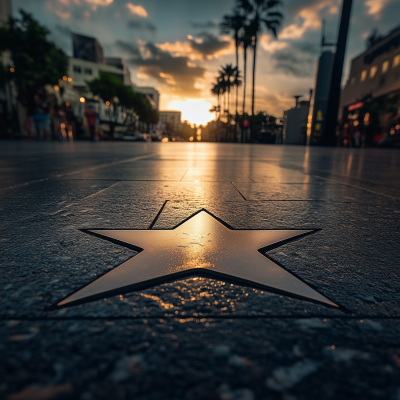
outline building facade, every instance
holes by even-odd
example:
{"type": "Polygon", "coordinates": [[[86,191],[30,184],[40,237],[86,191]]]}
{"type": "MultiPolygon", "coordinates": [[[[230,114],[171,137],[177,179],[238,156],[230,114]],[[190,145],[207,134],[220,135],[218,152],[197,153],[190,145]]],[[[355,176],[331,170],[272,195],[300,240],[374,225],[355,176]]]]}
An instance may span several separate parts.
{"type": "MultiPolygon", "coordinates": [[[[124,85],[131,85],[130,74],[128,69],[122,59],[111,59],[113,62],[109,64],[107,63],[99,63],[71,57],[69,59],[68,76],[72,78],[73,85],[79,90],[80,89],[84,91],[87,87],[86,82],[99,77],[101,72],[106,72],[111,74],[118,78],[124,85]],[[114,61],[118,60],[118,64],[114,61]]],[[[106,62],[110,59],[106,58],[106,62]]]]}
{"type": "Polygon", "coordinates": [[[295,107],[291,109],[284,112],[283,125],[283,132],[282,132],[284,144],[293,144],[302,145],[306,144],[307,126],[307,118],[308,118],[310,102],[308,101],[300,101],[295,107]]]}
{"type": "Polygon", "coordinates": [[[102,64],[106,62],[105,61],[102,47],[98,41],[94,38],[74,33],[71,33],[72,42],[73,48],[73,58],[80,59],[102,64]]]}
{"type": "Polygon", "coordinates": [[[344,146],[400,146],[400,28],[399,26],[351,61],[351,67],[348,81],[342,91],[340,112],[339,119],[341,123],[340,133],[338,139],[340,144],[344,146]]]}
{"type": "Polygon", "coordinates": [[[181,121],[181,111],[176,111],[168,110],[166,111],[160,111],[159,116],[159,122],[157,126],[158,130],[165,134],[168,134],[181,131],[182,124],[181,121]]]}
{"type": "Polygon", "coordinates": [[[400,26],[392,31],[385,37],[361,54],[352,60],[349,78],[342,92],[341,101],[342,111],[345,115],[348,108],[362,102],[366,97],[376,98],[400,91],[400,26]]]}

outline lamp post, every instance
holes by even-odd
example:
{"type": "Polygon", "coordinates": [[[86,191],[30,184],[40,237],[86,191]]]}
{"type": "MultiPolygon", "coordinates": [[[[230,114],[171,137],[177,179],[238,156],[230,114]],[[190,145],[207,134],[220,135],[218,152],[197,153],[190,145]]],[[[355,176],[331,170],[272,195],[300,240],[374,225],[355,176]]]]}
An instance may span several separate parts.
{"type": "Polygon", "coordinates": [[[343,0],[342,11],[336,50],[333,67],[328,98],[326,115],[323,134],[321,140],[321,145],[332,146],[336,146],[336,129],[340,98],[341,90],[341,84],[346,46],[352,5],[352,0],[343,0]]]}

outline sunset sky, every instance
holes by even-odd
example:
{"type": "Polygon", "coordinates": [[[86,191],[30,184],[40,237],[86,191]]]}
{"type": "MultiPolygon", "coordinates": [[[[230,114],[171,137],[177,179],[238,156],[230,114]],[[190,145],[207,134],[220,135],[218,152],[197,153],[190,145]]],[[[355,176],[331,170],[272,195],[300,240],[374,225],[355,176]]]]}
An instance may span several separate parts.
{"type": "MultiPolygon", "coordinates": [[[[68,54],[72,55],[70,31],[98,38],[107,57],[123,57],[130,69],[132,82],[142,86],[154,86],[161,94],[161,110],[174,109],[183,111],[182,117],[192,123],[203,124],[215,117],[207,111],[216,101],[210,94],[210,87],[220,66],[234,62],[234,46],[231,37],[220,35],[218,25],[223,15],[230,13],[235,4],[234,0],[78,0],[12,0],[14,15],[20,7],[30,12],[51,31],[53,41],[68,54]]],[[[285,109],[291,108],[294,104],[293,96],[302,94],[307,100],[309,89],[313,86],[315,66],[320,50],[321,18],[326,19],[328,41],[336,41],[341,1],[337,0],[285,0],[281,10],[285,17],[277,41],[265,34],[261,37],[258,56],[256,82],[256,110],[262,110],[279,117],[285,109]]],[[[398,0],[354,0],[346,58],[345,81],[351,59],[365,49],[365,40],[374,27],[383,35],[399,25],[400,4],[398,0]]],[[[248,84],[248,97],[252,93],[248,84]]],[[[248,83],[252,79],[249,72],[248,83]]]]}

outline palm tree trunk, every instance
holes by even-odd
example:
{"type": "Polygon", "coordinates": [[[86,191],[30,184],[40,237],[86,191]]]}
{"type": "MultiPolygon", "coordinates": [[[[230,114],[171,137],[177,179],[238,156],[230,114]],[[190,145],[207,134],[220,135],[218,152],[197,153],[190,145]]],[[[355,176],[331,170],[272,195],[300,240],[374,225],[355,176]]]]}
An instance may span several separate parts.
{"type": "MultiPolygon", "coordinates": [[[[235,112],[235,123],[234,134],[234,138],[233,142],[236,142],[237,138],[237,128],[238,110],[238,85],[236,85],[236,93],[235,112]]],[[[236,63],[237,73],[239,73],[239,64],[238,66],[239,58],[239,44],[237,39],[236,42],[236,63]]]]}
{"type": "Polygon", "coordinates": [[[244,88],[243,89],[243,99],[242,118],[242,137],[241,139],[242,143],[245,143],[245,132],[243,124],[244,122],[245,111],[246,93],[246,83],[247,63],[247,48],[244,48],[244,67],[243,84],[244,88]]]}
{"type": "Polygon", "coordinates": [[[228,122],[229,122],[230,108],[230,87],[228,88],[227,103],[228,118],[228,122]]]}
{"type": "Polygon", "coordinates": [[[254,112],[255,92],[255,81],[256,61],[257,41],[257,33],[255,36],[253,50],[253,66],[252,87],[252,98],[251,119],[251,137],[250,139],[252,143],[254,143],[256,139],[254,121],[254,112]]]}
{"type": "MultiPolygon", "coordinates": [[[[225,106],[226,100],[225,102],[226,97],[226,93],[223,93],[222,100],[222,112],[223,114],[222,113],[223,117],[225,113],[225,106]]],[[[222,133],[221,131],[220,141],[223,141],[223,138],[222,133]]]]}

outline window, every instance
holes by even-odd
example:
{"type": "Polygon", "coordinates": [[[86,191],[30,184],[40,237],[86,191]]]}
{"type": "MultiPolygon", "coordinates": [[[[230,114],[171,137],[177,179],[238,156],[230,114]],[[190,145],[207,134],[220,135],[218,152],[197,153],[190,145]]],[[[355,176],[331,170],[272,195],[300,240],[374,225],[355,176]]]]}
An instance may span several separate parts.
{"type": "Polygon", "coordinates": [[[361,82],[365,81],[367,74],[367,70],[363,70],[361,74],[361,82]]]}
{"type": "Polygon", "coordinates": [[[372,66],[370,70],[370,78],[373,78],[375,75],[377,71],[377,66],[372,66]]]}
{"type": "Polygon", "coordinates": [[[82,71],[80,66],[73,66],[73,71],[77,73],[81,73],[82,71]]]}
{"type": "Polygon", "coordinates": [[[393,60],[393,68],[397,67],[400,63],[400,54],[399,54],[395,56],[393,60]]]}
{"type": "Polygon", "coordinates": [[[384,61],[382,65],[382,74],[385,74],[387,71],[389,67],[389,61],[384,61]]]}
{"type": "Polygon", "coordinates": [[[90,68],[85,68],[84,71],[85,74],[92,75],[92,69],[90,68]]]}

